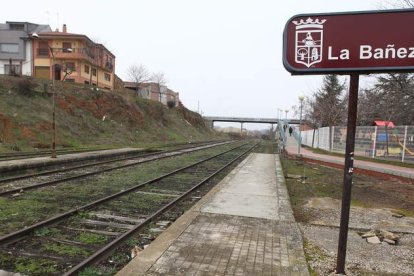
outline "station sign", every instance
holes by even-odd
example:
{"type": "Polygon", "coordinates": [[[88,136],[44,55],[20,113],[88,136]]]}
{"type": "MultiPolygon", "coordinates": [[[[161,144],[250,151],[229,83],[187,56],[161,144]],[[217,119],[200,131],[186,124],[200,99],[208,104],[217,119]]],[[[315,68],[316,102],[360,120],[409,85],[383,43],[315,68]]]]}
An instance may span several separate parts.
{"type": "Polygon", "coordinates": [[[414,9],[405,9],[403,10],[369,11],[346,13],[304,14],[293,16],[287,23],[284,30],[283,55],[283,63],[286,69],[293,74],[348,74],[353,72],[364,73],[414,71],[414,32],[412,28],[414,24],[414,9]]]}

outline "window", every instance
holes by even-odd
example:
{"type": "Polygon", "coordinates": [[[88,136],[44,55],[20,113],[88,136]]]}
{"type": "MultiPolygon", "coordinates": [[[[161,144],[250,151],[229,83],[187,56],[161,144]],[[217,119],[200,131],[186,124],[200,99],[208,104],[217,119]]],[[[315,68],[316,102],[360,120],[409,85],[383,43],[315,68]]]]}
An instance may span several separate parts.
{"type": "Polygon", "coordinates": [[[76,71],[75,63],[73,62],[67,62],[66,65],[66,71],[76,71]]]}
{"type": "Polygon", "coordinates": [[[71,53],[72,51],[72,47],[70,42],[63,42],[62,45],[62,51],[65,53],[71,53]]]}
{"type": "Polygon", "coordinates": [[[10,25],[10,30],[24,30],[24,24],[10,24],[9,27],[10,25]]]}
{"type": "Polygon", "coordinates": [[[64,80],[66,81],[64,82],[70,82],[74,83],[75,81],[75,79],[68,78],[64,80]]]}
{"type": "Polygon", "coordinates": [[[49,49],[47,48],[39,48],[38,51],[38,55],[41,56],[49,56],[49,49]]]}
{"type": "Polygon", "coordinates": [[[35,69],[35,77],[38,78],[45,79],[49,79],[50,77],[49,75],[50,71],[50,67],[43,66],[45,67],[40,66],[36,66],[35,69]]]}
{"type": "Polygon", "coordinates": [[[96,68],[92,68],[91,72],[92,70],[92,75],[95,76],[97,75],[97,71],[96,68]]]}
{"type": "Polygon", "coordinates": [[[5,64],[4,67],[5,74],[12,75],[21,75],[22,71],[21,73],[21,66],[19,65],[13,65],[12,63],[11,68],[9,64],[5,64]]]}
{"type": "Polygon", "coordinates": [[[84,72],[88,74],[90,73],[90,67],[87,65],[85,65],[84,68],[84,72]]]}
{"type": "Polygon", "coordinates": [[[7,53],[19,53],[19,45],[17,44],[5,43],[1,43],[0,46],[0,52],[7,53]]]}
{"type": "Polygon", "coordinates": [[[104,74],[104,78],[106,81],[110,81],[111,79],[111,75],[107,73],[104,74]]]}
{"type": "Polygon", "coordinates": [[[84,85],[85,84],[89,85],[91,83],[88,81],[84,81],[84,85]]]}
{"type": "Polygon", "coordinates": [[[95,57],[94,51],[92,47],[93,46],[86,46],[88,47],[83,49],[83,53],[85,53],[89,58],[94,59],[95,57]]]}
{"type": "Polygon", "coordinates": [[[38,55],[41,56],[49,56],[49,49],[48,42],[46,41],[39,41],[38,55]]]}

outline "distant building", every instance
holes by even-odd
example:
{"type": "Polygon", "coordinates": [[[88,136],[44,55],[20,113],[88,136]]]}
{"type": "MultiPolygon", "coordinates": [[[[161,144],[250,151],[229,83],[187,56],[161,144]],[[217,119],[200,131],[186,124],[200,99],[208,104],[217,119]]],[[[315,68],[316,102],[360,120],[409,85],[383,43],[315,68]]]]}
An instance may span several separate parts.
{"type": "Polygon", "coordinates": [[[113,90],[115,79],[115,57],[104,45],[95,43],[85,35],[81,34],[67,33],[67,25],[63,25],[62,31],[48,32],[37,32],[38,38],[33,37],[34,69],[34,77],[39,78],[52,79],[87,84],[108,89],[113,90]]]}
{"type": "Polygon", "coordinates": [[[30,37],[32,33],[48,32],[52,31],[49,25],[42,25],[26,22],[16,22],[8,21],[4,24],[0,24],[0,74],[24,75],[33,76],[33,69],[32,62],[33,58],[32,43],[30,37]]]}
{"type": "Polygon", "coordinates": [[[136,91],[137,95],[140,97],[151,100],[160,102],[165,105],[169,102],[174,102],[176,107],[179,102],[179,93],[172,90],[167,87],[168,86],[160,85],[160,86],[156,83],[151,82],[139,84],[137,91],[137,83],[133,82],[124,82],[124,87],[128,89],[136,91]]]}

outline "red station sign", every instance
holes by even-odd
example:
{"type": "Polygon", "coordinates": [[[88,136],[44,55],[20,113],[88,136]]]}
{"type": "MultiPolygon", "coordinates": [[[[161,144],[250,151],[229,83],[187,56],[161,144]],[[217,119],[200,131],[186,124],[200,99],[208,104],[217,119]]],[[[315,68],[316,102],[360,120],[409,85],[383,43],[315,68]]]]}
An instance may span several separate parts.
{"type": "Polygon", "coordinates": [[[284,32],[283,64],[287,70],[293,74],[323,74],[338,73],[343,74],[355,72],[362,73],[414,71],[414,32],[412,28],[414,24],[414,9],[407,9],[403,10],[371,11],[348,13],[306,14],[293,16],[287,23],[284,32]]]}

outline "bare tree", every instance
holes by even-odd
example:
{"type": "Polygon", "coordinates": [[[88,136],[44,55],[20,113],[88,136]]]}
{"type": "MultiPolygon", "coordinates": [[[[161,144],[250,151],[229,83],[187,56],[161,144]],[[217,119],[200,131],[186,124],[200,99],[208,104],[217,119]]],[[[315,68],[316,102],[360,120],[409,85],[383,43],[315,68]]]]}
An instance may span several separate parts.
{"type": "Polygon", "coordinates": [[[167,82],[165,76],[166,75],[162,72],[156,72],[158,73],[154,73],[151,78],[151,81],[155,83],[157,86],[159,94],[159,98],[160,104],[162,101],[162,93],[161,89],[167,82]]]}
{"type": "Polygon", "coordinates": [[[127,71],[129,80],[135,83],[135,85],[136,91],[139,96],[141,96],[140,91],[142,84],[148,82],[149,78],[150,75],[148,70],[142,65],[133,65],[129,67],[127,71]]]}
{"type": "Polygon", "coordinates": [[[409,125],[414,123],[414,114],[411,109],[414,105],[414,77],[412,74],[402,73],[391,73],[389,74],[378,75],[376,78],[376,82],[372,88],[364,90],[361,94],[360,106],[364,108],[359,108],[359,120],[364,123],[371,123],[376,120],[392,121],[397,124],[409,125]]]}
{"type": "Polygon", "coordinates": [[[400,0],[401,4],[402,4],[401,7],[404,8],[414,8],[414,0],[400,0]]]}
{"type": "Polygon", "coordinates": [[[389,1],[385,1],[380,4],[380,8],[383,9],[397,8],[401,9],[408,8],[414,8],[414,0],[387,0],[389,1]]]}
{"type": "MultiPolygon", "coordinates": [[[[362,104],[370,105],[371,109],[364,108],[364,111],[361,115],[361,119],[374,121],[375,120],[379,120],[392,121],[398,124],[414,124],[414,116],[412,111],[412,107],[414,103],[414,75],[406,73],[391,73],[389,74],[381,74],[376,77],[376,83],[373,88],[365,90],[362,96],[362,104]]],[[[414,0],[387,0],[381,5],[381,9],[390,9],[397,8],[401,9],[414,8],[414,0]]]]}
{"type": "Polygon", "coordinates": [[[395,0],[397,1],[392,1],[389,5],[395,8],[404,9],[410,8],[414,8],[414,0],[395,0]]]}

